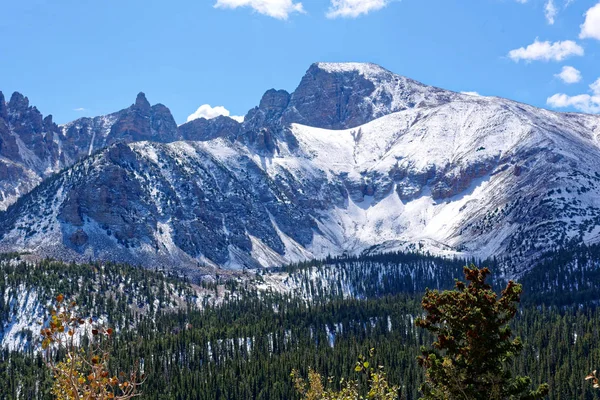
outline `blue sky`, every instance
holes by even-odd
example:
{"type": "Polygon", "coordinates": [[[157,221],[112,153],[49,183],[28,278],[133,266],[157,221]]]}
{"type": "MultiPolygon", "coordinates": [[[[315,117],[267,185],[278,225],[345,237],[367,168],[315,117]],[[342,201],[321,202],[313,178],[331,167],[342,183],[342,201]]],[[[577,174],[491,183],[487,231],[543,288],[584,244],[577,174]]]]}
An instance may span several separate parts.
{"type": "Polygon", "coordinates": [[[269,87],[293,91],[310,64],[317,61],[367,61],[379,64],[392,71],[429,84],[457,91],[474,91],[484,95],[501,96],[547,108],[600,112],[600,16],[600,3],[596,0],[185,0],[174,1],[142,0],[33,0],[21,1],[3,0],[0,26],[0,88],[8,98],[13,91],[20,91],[45,114],[53,114],[57,122],[64,123],[79,117],[105,114],[128,106],[134,102],[136,93],[143,90],[151,103],[163,103],[171,109],[178,123],[183,123],[200,105],[223,106],[234,115],[243,115],[259,102],[261,96],[269,87]]]}

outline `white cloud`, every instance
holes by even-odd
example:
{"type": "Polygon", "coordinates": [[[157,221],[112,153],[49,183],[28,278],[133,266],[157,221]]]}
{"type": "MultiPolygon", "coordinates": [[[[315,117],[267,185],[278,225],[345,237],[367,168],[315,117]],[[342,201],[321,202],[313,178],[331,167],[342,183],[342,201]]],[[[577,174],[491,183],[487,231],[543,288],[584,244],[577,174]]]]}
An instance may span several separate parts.
{"type": "Polygon", "coordinates": [[[595,96],[600,96],[600,79],[599,77],[596,81],[589,86],[592,92],[595,96]]]}
{"type": "Polygon", "coordinates": [[[584,22],[581,26],[581,31],[579,37],[582,39],[586,38],[590,38],[600,40],[600,2],[587,11],[585,15],[586,17],[584,22]]]}
{"type": "Polygon", "coordinates": [[[572,107],[577,110],[589,113],[600,113],[600,77],[596,81],[589,86],[592,93],[592,95],[586,94],[582,94],[574,96],[570,96],[565,94],[559,93],[552,96],[547,99],[547,104],[555,108],[561,108],[572,107]]]}
{"type": "Polygon", "coordinates": [[[481,96],[478,92],[474,91],[464,91],[460,93],[464,94],[478,97],[482,97],[481,96]]]}
{"type": "Polygon", "coordinates": [[[559,78],[564,82],[568,84],[576,83],[581,81],[582,77],[580,71],[575,68],[571,66],[564,66],[559,74],[555,74],[555,76],[559,78]]]}
{"type": "Polygon", "coordinates": [[[188,116],[187,122],[200,118],[211,119],[215,118],[219,116],[227,116],[239,122],[243,122],[244,118],[243,116],[230,116],[230,111],[223,106],[219,106],[213,107],[208,104],[204,104],[199,107],[194,113],[188,116]]]}
{"type": "Polygon", "coordinates": [[[527,3],[528,0],[515,0],[518,2],[523,4],[527,3]]]}
{"type": "Polygon", "coordinates": [[[556,42],[552,43],[548,41],[541,42],[536,38],[534,42],[526,47],[522,47],[518,49],[511,50],[508,55],[513,61],[518,62],[519,60],[532,61],[536,60],[551,61],[561,61],[570,56],[584,56],[584,49],[575,42],[570,40],[556,42]]]}
{"type": "Polygon", "coordinates": [[[326,16],[329,18],[345,17],[350,18],[355,18],[363,14],[367,14],[371,11],[375,11],[383,8],[389,4],[392,0],[331,0],[331,4],[326,16]]]}
{"type": "Polygon", "coordinates": [[[558,12],[557,8],[556,8],[553,0],[547,0],[544,10],[545,10],[545,16],[548,23],[548,24],[553,25],[555,21],[555,18],[558,12]]]}
{"type": "Polygon", "coordinates": [[[216,8],[224,8],[235,9],[239,7],[250,7],[260,14],[262,14],[279,19],[284,20],[288,19],[289,15],[296,12],[299,13],[304,13],[303,5],[299,2],[295,4],[293,0],[218,0],[214,6],[216,8]]]}
{"type": "Polygon", "coordinates": [[[547,104],[555,108],[561,108],[572,107],[580,111],[588,113],[600,113],[600,96],[591,96],[587,94],[583,94],[574,96],[569,96],[565,94],[555,94],[547,99],[547,104]]]}
{"type": "Polygon", "coordinates": [[[78,108],[73,109],[73,111],[79,112],[83,112],[87,110],[86,108],[80,107],[78,108]]]}

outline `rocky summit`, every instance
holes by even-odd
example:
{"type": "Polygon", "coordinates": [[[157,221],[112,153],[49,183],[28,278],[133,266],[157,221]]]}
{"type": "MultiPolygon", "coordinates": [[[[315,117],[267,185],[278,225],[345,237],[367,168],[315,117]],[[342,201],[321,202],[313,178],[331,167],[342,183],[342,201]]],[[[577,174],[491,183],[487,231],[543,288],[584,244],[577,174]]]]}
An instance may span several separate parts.
{"type": "Polygon", "coordinates": [[[82,118],[60,127],[53,123],[51,115],[44,117],[36,107],[30,106],[28,98],[17,92],[12,95],[8,104],[0,91],[0,210],[4,209],[49,176],[102,148],[117,142],[130,142],[142,140],[165,141],[173,141],[179,139],[177,126],[168,108],[162,105],[150,106],[143,92],[138,95],[135,104],[128,108],[109,115],[93,118],[82,118]]]}
{"type": "Polygon", "coordinates": [[[131,107],[106,116],[83,118],[59,127],[16,92],[7,104],[0,93],[0,205],[7,209],[0,217],[0,248],[72,260],[111,260],[178,269],[190,274],[209,268],[257,268],[332,255],[417,249],[439,254],[505,258],[509,264],[533,260],[544,252],[571,243],[595,243],[600,241],[600,116],[552,112],[500,98],[462,94],[431,87],[393,73],[373,64],[347,63],[313,63],[294,92],[270,89],[240,123],[228,117],[194,120],[178,127],[165,105],[151,106],[142,92],[131,107]]]}

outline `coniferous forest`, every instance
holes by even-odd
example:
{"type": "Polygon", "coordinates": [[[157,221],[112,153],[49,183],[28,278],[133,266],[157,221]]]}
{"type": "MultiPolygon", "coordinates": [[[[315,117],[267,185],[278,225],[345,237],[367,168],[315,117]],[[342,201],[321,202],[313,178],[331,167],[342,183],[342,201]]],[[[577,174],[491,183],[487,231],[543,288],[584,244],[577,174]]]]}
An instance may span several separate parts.
{"type": "MultiPolygon", "coordinates": [[[[248,279],[228,278],[196,285],[165,273],[116,264],[65,264],[49,260],[32,264],[15,255],[2,256],[0,280],[0,324],[6,333],[17,317],[12,294],[18,287],[21,295],[33,289],[40,300],[61,293],[76,300],[91,317],[107,319],[117,332],[111,343],[114,370],[126,370],[132,365],[139,365],[147,377],[142,389],[144,399],[297,399],[290,373],[295,368],[303,375],[312,367],[337,385],[340,378],[363,379],[354,372],[355,361],[375,347],[372,363],[384,365],[391,384],[398,385],[401,399],[419,399],[424,373],[416,361],[421,346],[430,346],[434,337],[414,325],[415,318],[423,315],[421,298],[426,288],[446,289],[451,287],[468,260],[446,260],[425,255],[395,253],[383,255],[333,259],[290,266],[277,271],[247,273],[248,279]],[[270,274],[284,274],[304,295],[258,289],[250,282],[267,282],[270,274]]],[[[591,247],[557,251],[521,279],[524,289],[523,300],[513,324],[514,332],[524,341],[524,350],[509,367],[516,373],[532,377],[532,384],[547,382],[550,386],[549,399],[596,399],[600,396],[583,378],[600,364],[600,311],[597,306],[599,278],[593,267],[600,258],[600,249],[591,247]]],[[[50,399],[51,378],[37,351],[37,332],[24,328],[20,348],[4,347],[0,356],[0,384],[3,399],[50,399]]],[[[495,273],[495,287],[502,284],[502,261],[487,262],[495,273]]]]}

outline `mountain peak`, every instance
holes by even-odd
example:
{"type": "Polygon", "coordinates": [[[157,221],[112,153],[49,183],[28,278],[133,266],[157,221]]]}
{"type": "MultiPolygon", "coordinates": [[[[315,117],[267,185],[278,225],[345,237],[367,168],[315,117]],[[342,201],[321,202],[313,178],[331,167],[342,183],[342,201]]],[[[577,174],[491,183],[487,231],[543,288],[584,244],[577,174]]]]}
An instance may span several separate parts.
{"type": "Polygon", "coordinates": [[[452,93],[422,84],[402,76],[395,74],[376,64],[355,62],[335,63],[318,62],[311,65],[290,99],[290,105],[283,114],[283,123],[295,123],[328,129],[346,129],[353,128],[388,114],[411,108],[444,104],[451,100],[452,93]]]}
{"type": "Polygon", "coordinates": [[[58,128],[54,122],[53,121],[53,116],[50,114],[43,118],[43,123],[46,130],[51,130],[54,128],[58,128]]]}
{"type": "Polygon", "coordinates": [[[112,114],[69,125],[58,136],[50,116],[45,119],[31,106],[23,95],[14,94],[9,105],[9,125],[0,120],[1,155],[19,168],[0,170],[11,179],[0,191],[6,206],[15,202],[0,218],[0,246],[3,251],[35,250],[35,254],[80,259],[92,254],[98,259],[196,268],[199,262],[223,267],[274,265],[333,254],[354,253],[423,247],[423,251],[462,252],[480,258],[518,254],[517,260],[527,260],[574,237],[593,244],[599,240],[589,223],[600,214],[596,201],[600,192],[600,148],[596,139],[599,117],[553,113],[505,101],[484,100],[428,86],[368,63],[318,63],[311,65],[294,92],[269,89],[241,125],[230,118],[199,119],[178,127],[165,105],[151,105],[141,92],[132,106],[112,114]],[[45,178],[62,167],[70,167],[51,179],[45,178]],[[118,142],[107,151],[97,151],[118,142]]]}
{"type": "Polygon", "coordinates": [[[372,63],[348,62],[340,62],[336,63],[326,62],[317,62],[312,65],[311,68],[315,68],[331,73],[340,73],[357,72],[363,75],[376,75],[384,73],[391,74],[391,72],[380,66],[376,64],[372,63]]]}
{"type": "Polygon", "coordinates": [[[5,118],[7,115],[7,106],[5,100],[4,94],[0,90],[0,118],[5,118]]]}
{"type": "Polygon", "coordinates": [[[28,98],[24,96],[20,93],[15,91],[12,95],[8,105],[9,108],[15,110],[24,110],[28,108],[29,106],[29,102],[28,98]]]}
{"type": "Polygon", "coordinates": [[[260,103],[259,108],[267,110],[276,110],[281,113],[288,105],[290,100],[290,94],[284,90],[280,90],[270,89],[265,93],[261,99],[260,103]]]}
{"type": "Polygon", "coordinates": [[[149,109],[151,106],[146,97],[145,93],[143,92],[139,92],[136,98],[135,106],[138,108],[143,109],[149,109]]]}

